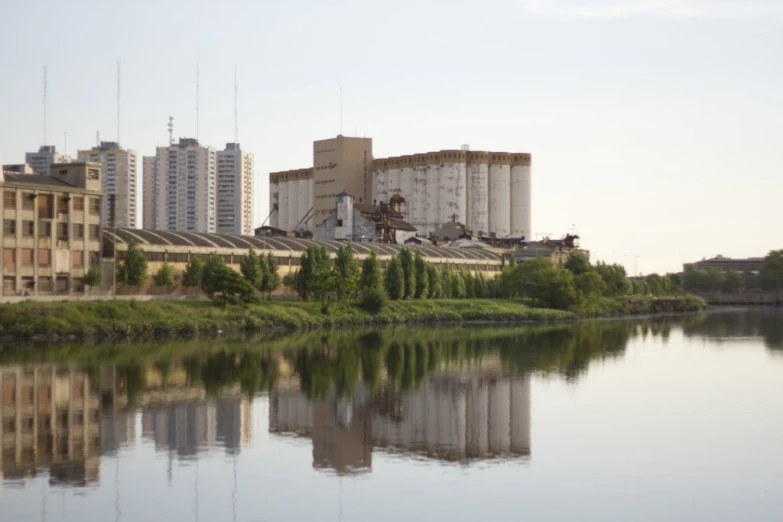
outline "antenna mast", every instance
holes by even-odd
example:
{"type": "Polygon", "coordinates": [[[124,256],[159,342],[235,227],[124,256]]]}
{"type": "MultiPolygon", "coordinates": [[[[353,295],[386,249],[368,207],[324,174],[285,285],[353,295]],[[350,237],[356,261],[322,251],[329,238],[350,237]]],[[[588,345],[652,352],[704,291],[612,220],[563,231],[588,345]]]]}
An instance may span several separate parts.
{"type": "Polygon", "coordinates": [[[47,93],[48,89],[47,80],[47,68],[45,65],[44,70],[44,94],[43,98],[44,106],[44,145],[48,144],[47,143],[47,93]]]}
{"type": "Polygon", "coordinates": [[[169,136],[169,145],[173,145],[174,140],[173,139],[173,132],[174,128],[173,123],[174,119],[173,116],[169,116],[168,130],[169,136]]]}
{"type": "Polygon", "coordinates": [[[238,144],[238,82],[237,71],[237,67],[235,64],[235,74],[234,97],[234,107],[235,131],[234,142],[238,144]]]}
{"type": "Polygon", "coordinates": [[[199,60],[197,56],[196,81],[197,79],[196,86],[196,139],[198,142],[199,136],[199,108],[200,110],[199,103],[200,96],[199,83],[200,78],[199,71],[199,60]]]}
{"type": "Polygon", "coordinates": [[[120,141],[120,96],[121,92],[120,89],[121,81],[120,60],[117,63],[117,141],[119,147],[120,141]]]}

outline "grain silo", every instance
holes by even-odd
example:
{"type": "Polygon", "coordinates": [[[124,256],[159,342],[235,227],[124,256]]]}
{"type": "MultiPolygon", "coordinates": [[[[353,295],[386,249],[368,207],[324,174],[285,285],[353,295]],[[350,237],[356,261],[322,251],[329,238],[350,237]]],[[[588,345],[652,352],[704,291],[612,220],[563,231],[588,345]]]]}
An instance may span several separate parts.
{"type": "Polygon", "coordinates": [[[499,237],[506,237],[510,236],[511,217],[510,213],[511,187],[511,166],[510,153],[489,153],[489,231],[499,237]]]}
{"type": "Polygon", "coordinates": [[[466,152],[459,150],[447,150],[440,153],[441,159],[438,190],[439,196],[438,225],[454,221],[464,224],[466,220],[467,203],[466,196],[466,152]]]}
{"type": "Polygon", "coordinates": [[[298,171],[294,171],[286,174],[288,190],[288,203],[287,222],[290,230],[295,230],[297,225],[299,222],[299,204],[297,180],[298,175],[298,171]]]}
{"type": "Polygon", "coordinates": [[[276,209],[275,211],[276,205],[279,206],[279,183],[277,174],[273,172],[270,176],[269,210],[269,226],[275,227],[279,227],[279,213],[276,209]]]}
{"type": "Polygon", "coordinates": [[[412,200],[409,204],[409,222],[420,231],[427,225],[427,158],[426,154],[417,154],[413,156],[414,181],[413,194],[412,200]]]}
{"type": "Polygon", "coordinates": [[[405,200],[405,205],[402,211],[406,221],[411,221],[412,217],[412,210],[414,191],[414,173],[413,156],[407,155],[399,158],[400,164],[400,194],[405,200]]]}
{"type": "Polygon", "coordinates": [[[512,154],[511,179],[511,235],[514,237],[524,237],[527,239],[532,239],[531,220],[531,158],[530,154],[512,154]]]}
{"type": "Polygon", "coordinates": [[[477,234],[486,234],[490,231],[489,222],[489,176],[488,153],[476,151],[468,153],[468,183],[469,191],[467,228],[477,234]]]}
{"type": "Polygon", "coordinates": [[[279,203],[277,215],[279,216],[278,221],[278,227],[283,230],[290,230],[289,219],[289,210],[290,204],[289,200],[290,184],[286,178],[286,174],[281,174],[279,185],[279,203]]]}
{"type": "Polygon", "coordinates": [[[440,166],[440,153],[435,152],[427,154],[427,164],[426,181],[427,185],[426,192],[426,232],[419,232],[426,235],[437,229],[439,221],[439,188],[440,166]]]}

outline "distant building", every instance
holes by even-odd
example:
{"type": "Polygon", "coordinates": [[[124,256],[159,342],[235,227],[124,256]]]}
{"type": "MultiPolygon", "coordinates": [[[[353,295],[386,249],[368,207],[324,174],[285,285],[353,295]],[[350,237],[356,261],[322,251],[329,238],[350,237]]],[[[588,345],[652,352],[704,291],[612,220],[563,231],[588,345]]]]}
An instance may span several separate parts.
{"type": "Polygon", "coordinates": [[[3,217],[1,272],[3,277],[3,295],[15,295],[26,294],[35,296],[64,295],[83,292],[82,278],[91,264],[100,263],[101,229],[100,213],[102,202],[101,179],[101,165],[93,163],[67,163],[51,165],[51,176],[0,172],[0,190],[3,195],[0,210],[3,217]]]}
{"type": "Polygon", "coordinates": [[[45,145],[40,147],[38,152],[34,152],[26,153],[25,158],[25,162],[30,165],[37,173],[46,176],[50,175],[50,168],[52,164],[70,163],[72,159],[70,156],[56,152],[56,147],[52,145],[45,145]]]}
{"type": "Polygon", "coordinates": [[[111,206],[112,196],[114,196],[114,215],[117,226],[137,228],[137,188],[138,184],[137,171],[137,151],[123,149],[117,142],[104,142],[92,149],[78,151],[79,161],[97,163],[101,164],[102,174],[101,178],[102,188],[105,196],[102,213],[102,221],[107,225],[111,223],[111,206]]]}
{"type": "Polygon", "coordinates": [[[386,243],[401,244],[415,234],[416,230],[413,226],[403,220],[402,216],[397,209],[385,204],[375,205],[354,202],[354,197],[344,192],[336,196],[336,206],[318,228],[318,239],[323,240],[344,240],[356,242],[386,243]]]}
{"type": "Polygon", "coordinates": [[[150,230],[160,229],[158,222],[156,209],[158,209],[160,203],[158,187],[156,182],[157,176],[157,156],[143,156],[143,200],[142,209],[143,215],[142,224],[142,228],[150,230]]]}
{"type": "Polygon", "coordinates": [[[589,256],[589,251],[581,249],[578,242],[579,236],[567,234],[563,239],[554,239],[546,238],[537,242],[521,242],[513,253],[515,260],[519,263],[539,257],[544,257],[550,260],[554,265],[563,266],[571,254],[575,252],[582,252],[589,256]]]}
{"type": "Polygon", "coordinates": [[[180,138],[179,142],[168,146],[157,148],[157,166],[154,170],[152,181],[157,192],[157,203],[154,207],[153,228],[158,230],[215,233],[217,224],[216,215],[216,152],[214,148],[200,145],[197,140],[189,138],[180,138]]]}
{"type": "Polygon", "coordinates": [[[217,218],[216,227],[218,233],[252,235],[254,223],[253,192],[254,157],[252,153],[242,151],[239,143],[227,143],[225,150],[217,152],[217,218]]]}
{"type": "Polygon", "coordinates": [[[686,263],[683,267],[685,271],[689,268],[694,268],[703,270],[716,269],[723,271],[733,270],[742,273],[759,273],[763,265],[764,261],[764,257],[759,257],[735,259],[717,255],[716,257],[692,263],[686,263]]]}

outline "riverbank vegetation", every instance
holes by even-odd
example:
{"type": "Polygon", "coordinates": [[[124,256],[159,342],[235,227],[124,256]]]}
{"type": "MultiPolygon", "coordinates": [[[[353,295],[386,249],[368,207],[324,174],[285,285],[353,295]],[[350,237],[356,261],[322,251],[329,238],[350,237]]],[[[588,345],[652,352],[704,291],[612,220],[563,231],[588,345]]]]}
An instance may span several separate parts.
{"type": "Polygon", "coordinates": [[[717,292],[734,293],[742,291],[757,291],[780,292],[783,287],[783,250],[773,250],[768,253],[763,262],[759,272],[747,272],[741,273],[734,270],[725,271],[715,268],[704,270],[691,266],[687,266],[681,277],[682,286],[686,291],[699,292],[717,292]]]}

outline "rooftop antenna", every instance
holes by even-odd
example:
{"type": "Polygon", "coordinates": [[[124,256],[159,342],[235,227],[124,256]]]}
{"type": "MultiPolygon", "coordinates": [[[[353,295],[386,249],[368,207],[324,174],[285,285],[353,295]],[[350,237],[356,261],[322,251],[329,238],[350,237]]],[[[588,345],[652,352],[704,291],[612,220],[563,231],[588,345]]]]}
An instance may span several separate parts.
{"type": "Polygon", "coordinates": [[[238,82],[237,71],[237,67],[235,64],[235,76],[234,81],[235,79],[234,92],[234,107],[235,131],[234,142],[238,144],[238,82]]]}
{"type": "Polygon", "coordinates": [[[48,144],[47,143],[47,93],[48,89],[47,78],[47,68],[45,65],[44,70],[44,90],[43,94],[44,110],[44,145],[48,144]]]}
{"type": "Polygon", "coordinates": [[[121,69],[120,60],[117,63],[117,142],[119,147],[120,141],[120,96],[121,92],[120,88],[121,84],[121,69]]]}
{"type": "Polygon", "coordinates": [[[169,145],[173,145],[174,140],[173,139],[173,134],[174,126],[173,124],[174,118],[173,116],[169,116],[168,130],[169,136],[169,145]]]}
{"type": "Polygon", "coordinates": [[[199,87],[199,82],[200,78],[199,71],[199,59],[197,56],[196,81],[196,138],[197,142],[199,138],[199,92],[200,94],[199,87]]]}

